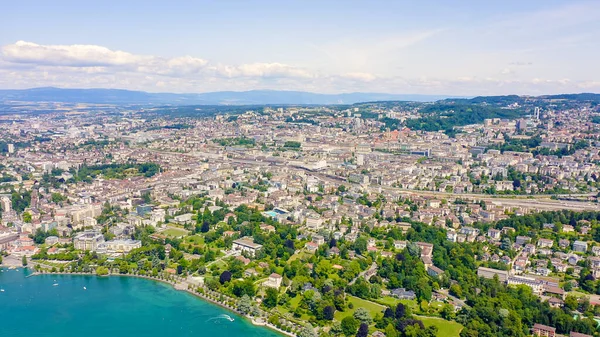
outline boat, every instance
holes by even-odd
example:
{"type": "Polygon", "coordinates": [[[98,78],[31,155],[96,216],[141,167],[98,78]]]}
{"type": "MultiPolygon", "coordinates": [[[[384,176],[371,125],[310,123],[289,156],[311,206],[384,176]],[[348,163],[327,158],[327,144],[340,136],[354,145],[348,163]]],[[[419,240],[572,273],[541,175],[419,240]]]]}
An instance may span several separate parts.
{"type": "Polygon", "coordinates": [[[86,290],[88,289],[84,286],[83,289],[86,290]]]}
{"type": "Polygon", "coordinates": [[[58,286],[59,284],[58,283],[54,283],[53,286],[58,286]]]}
{"type": "Polygon", "coordinates": [[[5,290],[4,289],[0,289],[0,292],[5,292],[5,290]]]}

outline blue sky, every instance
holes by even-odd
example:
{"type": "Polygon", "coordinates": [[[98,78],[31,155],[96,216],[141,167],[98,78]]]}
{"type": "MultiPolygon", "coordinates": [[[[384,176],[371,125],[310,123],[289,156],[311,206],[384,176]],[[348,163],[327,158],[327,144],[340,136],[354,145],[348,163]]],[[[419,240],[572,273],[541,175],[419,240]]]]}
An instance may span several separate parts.
{"type": "Polygon", "coordinates": [[[473,95],[496,94],[532,94],[574,92],[600,92],[600,68],[596,61],[600,48],[600,1],[521,0],[405,1],[250,1],[108,1],[20,1],[3,2],[0,12],[0,88],[24,88],[40,86],[121,88],[157,92],[196,92],[263,89],[299,90],[329,93],[362,91],[369,92],[473,95]]]}

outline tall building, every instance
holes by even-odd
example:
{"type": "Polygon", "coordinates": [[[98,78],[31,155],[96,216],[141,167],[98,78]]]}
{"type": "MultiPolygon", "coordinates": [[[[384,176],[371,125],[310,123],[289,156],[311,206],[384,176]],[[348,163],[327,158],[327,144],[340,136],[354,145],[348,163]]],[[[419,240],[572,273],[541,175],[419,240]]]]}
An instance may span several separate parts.
{"type": "Polygon", "coordinates": [[[527,120],[523,119],[519,119],[517,122],[517,126],[516,124],[518,131],[524,132],[527,128],[527,120]]]}
{"type": "Polygon", "coordinates": [[[33,187],[31,195],[31,200],[30,205],[32,209],[37,210],[39,206],[39,184],[36,182],[33,187]]]}
{"type": "Polygon", "coordinates": [[[95,251],[101,243],[104,243],[104,236],[100,232],[96,231],[87,231],[77,234],[73,240],[75,249],[84,250],[95,251]]]}
{"type": "Polygon", "coordinates": [[[14,144],[11,143],[7,145],[8,149],[8,153],[11,154],[15,152],[15,148],[14,144]]]}
{"type": "Polygon", "coordinates": [[[10,212],[11,210],[12,203],[9,197],[4,196],[0,198],[0,205],[2,209],[3,212],[10,212]]]}

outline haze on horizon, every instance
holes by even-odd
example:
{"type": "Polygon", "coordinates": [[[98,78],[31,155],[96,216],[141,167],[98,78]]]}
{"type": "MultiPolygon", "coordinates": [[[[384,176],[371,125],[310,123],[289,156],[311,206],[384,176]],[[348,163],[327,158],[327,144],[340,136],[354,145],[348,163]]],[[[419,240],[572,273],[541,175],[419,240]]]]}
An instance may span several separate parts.
{"type": "Polygon", "coordinates": [[[358,92],[378,92],[404,94],[494,95],[505,94],[549,94],[573,92],[600,92],[600,68],[595,64],[600,50],[600,1],[563,0],[497,1],[462,0],[458,1],[285,1],[201,1],[172,2],[147,0],[87,2],[59,0],[51,2],[36,0],[3,2],[0,9],[0,90],[49,86],[76,88],[114,88],[160,92],[198,92],[263,89],[308,91],[323,93],[358,92]]]}

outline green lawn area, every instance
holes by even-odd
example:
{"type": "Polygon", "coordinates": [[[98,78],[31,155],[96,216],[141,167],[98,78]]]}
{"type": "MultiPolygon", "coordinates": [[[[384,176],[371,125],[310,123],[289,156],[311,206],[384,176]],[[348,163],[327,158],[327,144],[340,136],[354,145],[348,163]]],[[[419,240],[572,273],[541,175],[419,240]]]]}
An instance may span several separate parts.
{"type": "Polygon", "coordinates": [[[587,294],[586,294],[582,292],[578,291],[571,291],[566,294],[568,295],[572,295],[578,298],[589,296],[591,295],[587,294]]]}
{"type": "Polygon", "coordinates": [[[202,246],[204,246],[204,237],[197,235],[193,235],[185,238],[185,242],[187,243],[191,243],[195,245],[202,246]]]}
{"type": "Polygon", "coordinates": [[[370,313],[371,317],[375,317],[375,314],[382,313],[385,308],[384,306],[379,304],[368,301],[349,295],[347,295],[349,302],[353,304],[353,309],[346,309],[344,312],[336,311],[334,315],[335,320],[340,321],[344,318],[351,315],[359,308],[365,308],[370,313]]]}
{"type": "MultiPolygon", "coordinates": [[[[290,300],[291,309],[288,309],[278,305],[276,308],[277,311],[285,317],[288,316],[288,318],[294,320],[298,320],[292,316],[294,311],[296,307],[297,308],[303,296],[299,295],[290,300]]],[[[304,321],[308,321],[309,317],[310,318],[308,314],[303,314],[300,318],[299,320],[304,321]]]]}
{"type": "Polygon", "coordinates": [[[290,303],[291,307],[293,308],[297,308],[302,298],[303,297],[299,295],[295,296],[297,297],[291,298],[290,303]]]}
{"type": "Polygon", "coordinates": [[[460,333],[463,328],[463,326],[457,322],[444,320],[445,319],[435,317],[415,316],[415,317],[423,322],[426,327],[431,326],[437,326],[438,330],[437,336],[442,337],[459,337],[460,333]]]}
{"type": "Polygon", "coordinates": [[[404,300],[406,299],[401,300],[390,296],[384,296],[386,297],[378,298],[376,302],[380,304],[388,306],[393,309],[397,306],[398,303],[401,303],[408,307],[410,307],[414,313],[417,309],[418,305],[416,301],[414,300],[404,300]]]}
{"type": "Polygon", "coordinates": [[[290,263],[295,260],[300,259],[302,259],[305,255],[306,253],[302,251],[297,251],[296,253],[291,256],[288,260],[288,263],[290,263]]]}
{"type": "Polygon", "coordinates": [[[170,227],[162,232],[162,234],[169,236],[175,237],[179,237],[184,236],[188,234],[188,231],[183,229],[179,229],[170,227]]]}

